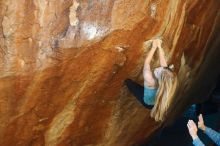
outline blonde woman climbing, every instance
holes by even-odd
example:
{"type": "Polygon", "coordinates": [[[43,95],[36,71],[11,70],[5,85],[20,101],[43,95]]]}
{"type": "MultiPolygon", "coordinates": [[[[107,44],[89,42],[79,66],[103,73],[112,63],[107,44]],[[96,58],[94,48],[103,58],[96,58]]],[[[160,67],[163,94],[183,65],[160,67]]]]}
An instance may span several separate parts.
{"type": "Polygon", "coordinates": [[[126,79],[124,83],[128,88],[129,90],[146,108],[151,109],[151,117],[152,117],[157,121],[162,121],[166,118],[167,112],[174,98],[174,96],[177,86],[177,77],[171,66],[168,66],[167,62],[165,58],[165,54],[163,49],[161,45],[162,44],[162,40],[158,39],[154,39],[152,42],[152,46],[145,60],[144,65],[143,73],[144,79],[144,87],[135,82],[130,79],[126,79]],[[152,70],[150,64],[154,54],[157,49],[159,53],[159,56],[160,66],[152,70]]]}

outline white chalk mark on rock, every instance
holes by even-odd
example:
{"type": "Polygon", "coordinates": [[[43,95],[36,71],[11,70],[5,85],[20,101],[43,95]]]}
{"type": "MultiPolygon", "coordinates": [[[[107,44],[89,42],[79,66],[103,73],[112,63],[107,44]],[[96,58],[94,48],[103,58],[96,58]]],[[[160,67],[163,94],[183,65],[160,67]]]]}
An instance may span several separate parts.
{"type": "Polygon", "coordinates": [[[98,25],[94,23],[89,23],[85,22],[84,24],[83,22],[82,28],[82,32],[86,37],[88,40],[91,40],[98,37],[102,37],[103,35],[107,35],[106,34],[107,29],[104,27],[98,25]]]}
{"type": "Polygon", "coordinates": [[[73,0],[73,4],[70,8],[69,18],[70,22],[70,25],[73,26],[77,26],[79,22],[79,21],[76,15],[76,10],[78,9],[79,5],[79,3],[74,0],[73,0]]]}
{"type": "Polygon", "coordinates": [[[84,23],[83,26],[83,31],[86,36],[88,40],[90,40],[94,38],[95,38],[96,34],[97,34],[97,30],[96,26],[92,25],[93,24],[84,23]]]}
{"type": "Polygon", "coordinates": [[[153,18],[155,18],[156,17],[157,5],[156,3],[152,3],[150,6],[151,16],[153,18]]]}

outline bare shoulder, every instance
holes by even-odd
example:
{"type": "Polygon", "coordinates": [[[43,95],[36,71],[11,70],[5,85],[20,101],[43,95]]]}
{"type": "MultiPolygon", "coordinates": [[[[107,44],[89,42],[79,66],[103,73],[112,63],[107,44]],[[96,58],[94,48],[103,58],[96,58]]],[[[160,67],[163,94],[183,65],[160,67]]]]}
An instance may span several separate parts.
{"type": "Polygon", "coordinates": [[[144,86],[146,86],[153,89],[154,88],[158,87],[157,86],[155,79],[151,79],[153,80],[144,80],[144,86]]]}
{"type": "Polygon", "coordinates": [[[150,67],[151,66],[145,65],[147,66],[144,66],[143,72],[144,80],[144,84],[149,87],[155,88],[156,86],[156,80],[153,75],[153,73],[150,67]]]}

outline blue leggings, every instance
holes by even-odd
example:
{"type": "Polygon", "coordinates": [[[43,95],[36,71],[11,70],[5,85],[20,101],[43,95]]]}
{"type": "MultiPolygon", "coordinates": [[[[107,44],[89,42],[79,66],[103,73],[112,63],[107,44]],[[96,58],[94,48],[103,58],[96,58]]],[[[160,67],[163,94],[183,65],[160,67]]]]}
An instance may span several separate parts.
{"type": "Polygon", "coordinates": [[[128,88],[130,92],[131,92],[133,96],[135,96],[140,103],[146,108],[151,109],[153,108],[153,105],[149,105],[144,102],[144,87],[139,84],[135,82],[130,79],[126,79],[124,82],[124,83],[128,88]]]}

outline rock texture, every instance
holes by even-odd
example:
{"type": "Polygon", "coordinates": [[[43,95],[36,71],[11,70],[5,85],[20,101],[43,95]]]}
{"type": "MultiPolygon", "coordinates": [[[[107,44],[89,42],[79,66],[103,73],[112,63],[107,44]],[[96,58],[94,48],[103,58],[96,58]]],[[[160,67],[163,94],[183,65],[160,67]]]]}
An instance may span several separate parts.
{"type": "MultiPolygon", "coordinates": [[[[123,85],[123,80],[129,77],[143,83],[142,73],[143,61],[148,50],[142,49],[143,42],[157,36],[164,36],[164,46],[169,62],[175,64],[175,70],[178,74],[180,83],[178,101],[183,109],[187,107],[192,98],[185,99],[183,95],[192,87],[194,78],[198,74],[209,53],[216,49],[210,42],[210,37],[215,40],[219,35],[213,35],[219,23],[220,5],[220,0],[212,0],[206,1],[200,0],[109,0],[22,0],[17,1],[11,0],[0,0],[0,91],[0,146],[7,146],[128,146],[140,143],[151,135],[159,126],[149,115],[150,111],[142,107],[129,93],[123,85]]],[[[180,114],[181,110],[171,112],[171,120],[180,114]]],[[[152,65],[158,66],[157,56],[152,65]]]]}

